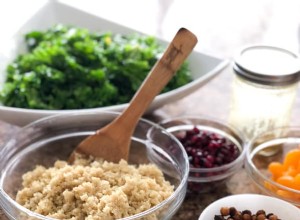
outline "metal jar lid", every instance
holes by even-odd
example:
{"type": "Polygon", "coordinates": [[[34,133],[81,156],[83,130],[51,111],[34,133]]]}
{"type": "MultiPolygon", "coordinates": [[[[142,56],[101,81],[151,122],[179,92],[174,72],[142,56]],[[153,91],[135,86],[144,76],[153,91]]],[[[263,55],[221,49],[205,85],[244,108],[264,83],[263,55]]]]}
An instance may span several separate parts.
{"type": "Polygon", "coordinates": [[[233,68],[236,74],[249,80],[256,83],[267,85],[286,85],[294,83],[300,80],[300,59],[298,55],[288,50],[271,46],[258,45],[246,47],[239,51],[239,52],[235,58],[233,65],[233,68]]]}

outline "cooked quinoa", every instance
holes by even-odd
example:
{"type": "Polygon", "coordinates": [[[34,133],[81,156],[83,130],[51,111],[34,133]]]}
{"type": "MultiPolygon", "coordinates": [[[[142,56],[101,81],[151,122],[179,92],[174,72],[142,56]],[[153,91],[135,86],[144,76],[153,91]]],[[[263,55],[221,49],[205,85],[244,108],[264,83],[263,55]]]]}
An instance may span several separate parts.
{"type": "Polygon", "coordinates": [[[85,159],[80,158],[72,166],[65,161],[56,161],[53,167],[47,168],[38,165],[33,171],[28,172],[23,175],[23,189],[17,192],[16,200],[18,203],[35,212],[50,217],[60,219],[89,219],[98,220],[103,219],[107,220],[127,217],[144,211],[158,204],[169,197],[174,192],[174,187],[164,177],[162,172],[153,164],[148,164],[136,166],[130,165],[123,159],[118,163],[113,163],[100,160],[85,159]]]}

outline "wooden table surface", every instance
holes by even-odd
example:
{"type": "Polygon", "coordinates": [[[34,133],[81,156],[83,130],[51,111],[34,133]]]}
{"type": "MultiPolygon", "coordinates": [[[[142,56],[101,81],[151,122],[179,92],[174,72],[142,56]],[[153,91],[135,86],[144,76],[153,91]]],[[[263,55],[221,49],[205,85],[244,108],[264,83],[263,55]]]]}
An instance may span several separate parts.
{"type": "MultiPolygon", "coordinates": [[[[247,44],[260,43],[271,43],[275,45],[299,51],[298,31],[300,18],[300,5],[296,0],[278,1],[246,1],[247,5],[241,6],[238,0],[231,0],[221,6],[225,10],[221,11],[217,10],[219,23],[218,26],[209,26],[217,23],[211,18],[207,23],[203,22],[203,17],[199,14],[193,18],[193,23],[186,20],[189,11],[194,13],[193,4],[185,5],[186,0],[165,0],[163,4],[157,6],[161,14],[157,14],[160,19],[159,27],[150,28],[154,26],[149,25],[149,34],[156,34],[163,38],[169,40],[174,27],[179,22],[186,21],[188,25],[199,34],[199,45],[197,50],[224,58],[230,58],[236,49],[247,44]],[[184,6],[189,8],[186,12],[176,13],[184,6]],[[234,5],[242,8],[231,8],[234,5]],[[241,21],[243,25],[237,24],[241,21]],[[244,7],[249,9],[247,12],[244,7]],[[242,12],[246,14],[245,18],[242,12]]],[[[231,95],[231,85],[232,77],[231,64],[224,71],[204,86],[192,94],[174,103],[165,106],[155,111],[146,117],[154,121],[175,116],[187,114],[212,116],[223,120],[227,120],[231,95]]],[[[188,193],[182,205],[176,214],[173,219],[178,220],[185,219],[196,220],[204,208],[209,204],[219,198],[232,194],[258,192],[254,187],[244,170],[242,169],[229,180],[226,185],[219,188],[213,192],[204,194],[188,193]]],[[[14,135],[20,128],[0,121],[0,148],[4,142],[14,135]]],[[[300,126],[300,89],[298,89],[297,99],[292,113],[291,124],[300,126]]],[[[206,6],[208,11],[216,1],[211,1],[205,5],[196,5],[203,14],[206,6]]],[[[132,18],[132,28],[144,28],[132,18]]],[[[0,209],[0,219],[6,220],[7,219],[0,209]]],[[[120,19],[126,18],[119,15],[120,19]]],[[[151,1],[146,1],[149,5],[151,1]]],[[[147,29],[141,31],[147,32],[147,29]]]]}

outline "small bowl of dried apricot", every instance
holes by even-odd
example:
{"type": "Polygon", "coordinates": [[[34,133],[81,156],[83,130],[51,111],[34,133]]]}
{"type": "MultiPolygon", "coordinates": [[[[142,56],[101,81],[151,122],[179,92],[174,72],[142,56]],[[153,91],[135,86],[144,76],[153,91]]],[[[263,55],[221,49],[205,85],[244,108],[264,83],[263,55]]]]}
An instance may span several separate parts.
{"type": "Polygon", "coordinates": [[[300,209],[293,205],[283,200],[269,196],[257,194],[238,194],[224,197],[212,203],[205,208],[201,214],[198,220],[294,220],[299,219],[300,213],[300,209]]]}
{"type": "Polygon", "coordinates": [[[224,121],[204,115],[185,115],[182,116],[166,119],[158,124],[163,127],[169,132],[173,134],[182,144],[188,156],[190,168],[189,170],[188,185],[188,190],[193,192],[202,193],[206,193],[219,188],[223,188],[227,180],[240,169],[242,168],[245,157],[245,139],[240,131],[239,131],[231,125],[224,121]]]}
{"type": "Polygon", "coordinates": [[[279,128],[266,132],[255,137],[249,142],[246,153],[246,160],[245,169],[253,181],[254,184],[265,194],[282,199],[300,208],[300,127],[285,127],[283,128],[279,128]]]}

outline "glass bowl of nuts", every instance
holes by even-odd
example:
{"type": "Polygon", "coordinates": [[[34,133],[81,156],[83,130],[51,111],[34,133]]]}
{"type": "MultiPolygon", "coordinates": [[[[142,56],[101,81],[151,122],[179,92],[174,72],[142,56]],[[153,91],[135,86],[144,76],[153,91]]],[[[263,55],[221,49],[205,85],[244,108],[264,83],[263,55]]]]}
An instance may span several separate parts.
{"type": "Polygon", "coordinates": [[[271,130],[254,137],[249,143],[246,153],[246,162],[245,167],[248,174],[253,181],[254,189],[261,193],[282,199],[295,205],[300,207],[300,127],[284,127],[271,130]]]}
{"type": "Polygon", "coordinates": [[[203,116],[187,116],[178,117],[164,120],[159,123],[159,124],[176,137],[183,145],[188,156],[190,167],[188,181],[188,190],[194,192],[203,193],[208,192],[220,187],[223,187],[227,180],[243,166],[245,154],[245,139],[242,134],[242,133],[227,123],[211,117],[203,116]]]}
{"type": "Polygon", "coordinates": [[[233,195],[222,198],[212,203],[206,207],[200,215],[199,220],[207,220],[211,219],[218,220],[236,219],[245,220],[285,220],[292,219],[294,220],[299,219],[300,213],[300,209],[293,205],[283,200],[269,196],[257,194],[236,194],[238,195],[233,195]]]}

